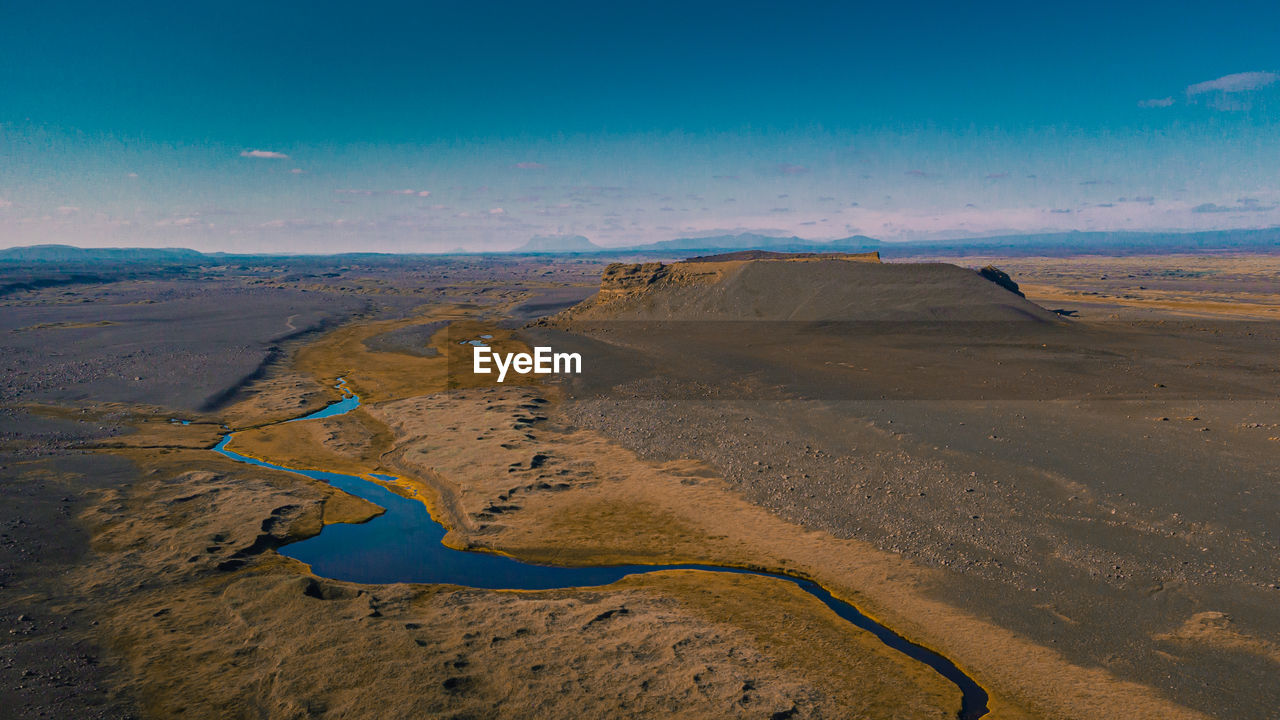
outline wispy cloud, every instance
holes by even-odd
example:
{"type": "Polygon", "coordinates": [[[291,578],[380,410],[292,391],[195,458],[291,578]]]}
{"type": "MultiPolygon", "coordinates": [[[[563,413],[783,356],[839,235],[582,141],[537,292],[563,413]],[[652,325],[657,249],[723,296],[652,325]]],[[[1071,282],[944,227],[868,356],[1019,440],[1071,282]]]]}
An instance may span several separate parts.
{"type": "Polygon", "coordinates": [[[1195,213],[1228,213],[1251,212],[1264,212],[1276,209],[1277,205],[1265,205],[1255,198],[1240,198],[1235,206],[1225,206],[1210,202],[1197,205],[1190,210],[1195,213]]]}
{"type": "Polygon", "coordinates": [[[773,167],[775,172],[782,175],[795,176],[807,174],[809,170],[808,166],[790,163],[781,163],[773,167]]]}
{"type": "Polygon", "coordinates": [[[1168,97],[1142,100],[1138,102],[1138,106],[1142,108],[1166,108],[1172,106],[1174,103],[1174,99],[1170,96],[1168,97]]]}
{"type": "Polygon", "coordinates": [[[1243,111],[1252,108],[1253,93],[1280,82],[1280,74],[1262,71],[1254,71],[1227,75],[1213,80],[1192,84],[1185,89],[1188,102],[1193,103],[1205,102],[1214,109],[1224,111],[1243,111]]]}
{"type": "Polygon", "coordinates": [[[545,169],[546,165],[538,162],[526,161],[513,164],[513,168],[524,170],[538,170],[545,169]]]}
{"type": "Polygon", "coordinates": [[[333,190],[335,194],[361,196],[388,195],[398,195],[425,198],[431,196],[431,191],[410,189],[386,190],[357,189],[345,188],[333,190]]]}
{"type": "Polygon", "coordinates": [[[1213,80],[1192,84],[1186,88],[1186,95],[1193,96],[1211,92],[1233,93],[1249,92],[1269,86],[1280,80],[1280,74],[1260,71],[1229,74],[1213,80]]]}
{"type": "Polygon", "coordinates": [[[169,218],[165,218],[158,220],[153,224],[158,227],[185,227],[193,225],[199,221],[197,217],[186,216],[188,217],[169,218]]]}
{"type": "Polygon", "coordinates": [[[240,153],[240,157],[262,159],[289,159],[288,155],[280,152],[256,149],[245,150],[240,153]]]}

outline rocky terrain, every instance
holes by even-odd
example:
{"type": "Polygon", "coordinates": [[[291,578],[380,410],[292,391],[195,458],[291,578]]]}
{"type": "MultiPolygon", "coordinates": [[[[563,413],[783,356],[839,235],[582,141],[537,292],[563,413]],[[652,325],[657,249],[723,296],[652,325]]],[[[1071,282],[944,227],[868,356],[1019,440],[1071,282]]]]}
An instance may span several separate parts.
{"type": "Polygon", "coordinates": [[[872,258],[750,256],[610,267],[593,259],[266,259],[221,267],[5,271],[6,397],[0,416],[0,615],[10,633],[0,649],[0,704],[17,717],[325,716],[595,716],[838,717],[953,716],[956,688],[841,621],[794,585],[765,578],[686,572],[644,574],[604,588],[512,594],[433,585],[359,585],[320,577],[274,550],[339,522],[377,522],[378,508],[300,475],[238,465],[208,451],[225,427],[238,429],[237,447],[288,466],[395,475],[394,488],[426,503],[450,529],[447,543],[550,563],[712,561],[810,576],[903,634],[942,652],[990,691],[992,717],[1269,717],[1276,705],[1278,550],[1274,526],[1280,429],[1274,361],[1280,337],[1268,318],[1280,308],[1271,256],[1046,260],[975,258],[971,266],[879,264],[872,258]],[[547,385],[516,379],[499,388],[464,372],[468,337],[513,350],[535,343],[583,352],[586,373],[547,385]],[[276,424],[338,399],[337,376],[363,397],[362,409],[331,420],[276,424]]]}
{"type": "MultiPolygon", "coordinates": [[[[708,463],[743,495],[798,524],[861,540],[947,573],[934,594],[1087,664],[1160,688],[1167,695],[1212,714],[1227,704],[1229,717],[1267,717],[1279,699],[1267,678],[1274,670],[1280,547],[1271,522],[1277,507],[1280,412],[1273,358],[1280,345],[1275,324],[1205,314],[1194,320],[1169,313],[1125,322],[1080,304],[1079,318],[1053,322],[1043,311],[1024,313],[1047,322],[911,323],[872,329],[865,323],[740,322],[758,314],[758,306],[739,304],[718,322],[668,323],[689,296],[717,298],[734,292],[736,279],[727,272],[712,280],[691,276],[687,287],[667,289],[662,278],[639,292],[644,302],[609,300],[567,311],[547,324],[572,331],[536,330],[537,341],[581,349],[597,371],[567,382],[563,423],[602,432],[654,462],[693,457],[708,463]],[[1185,632],[1212,616],[1211,631],[1185,632]]],[[[770,317],[792,317],[810,307],[838,307],[847,294],[867,292],[879,313],[918,311],[917,296],[841,288],[804,295],[788,284],[780,263],[758,263],[789,290],[770,296],[770,317]]],[[[1011,291],[973,276],[1003,295],[999,307],[1018,307],[1011,291]]],[[[901,278],[928,277],[927,266],[900,268],[901,278]]],[[[947,297],[916,282],[907,286],[934,300],[947,297]]],[[[988,301],[990,294],[964,293],[969,303],[988,301]]]]}

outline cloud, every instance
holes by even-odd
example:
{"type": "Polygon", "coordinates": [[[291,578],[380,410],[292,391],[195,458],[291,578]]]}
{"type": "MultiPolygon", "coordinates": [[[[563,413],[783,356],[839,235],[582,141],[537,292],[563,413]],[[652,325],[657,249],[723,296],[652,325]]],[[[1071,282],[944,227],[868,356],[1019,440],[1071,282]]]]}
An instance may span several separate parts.
{"type": "Polygon", "coordinates": [[[307,172],[306,171],[300,168],[294,168],[290,170],[291,175],[292,174],[304,174],[307,172]]]}
{"type": "Polygon", "coordinates": [[[411,196],[425,198],[431,196],[431,191],[426,190],[404,189],[383,191],[366,189],[337,189],[333,191],[337,194],[361,196],[386,195],[394,195],[411,196]]]}
{"type": "Polygon", "coordinates": [[[505,215],[505,210],[500,207],[496,207],[488,210],[489,215],[505,215]]]}
{"type": "Polygon", "coordinates": [[[139,177],[138,173],[134,172],[129,172],[131,173],[127,173],[126,177],[133,179],[135,179],[139,177]]]}
{"type": "Polygon", "coordinates": [[[919,169],[912,169],[905,172],[904,175],[911,177],[922,178],[926,178],[931,176],[924,171],[919,169]]]}
{"type": "Polygon", "coordinates": [[[1231,74],[1212,80],[1193,84],[1186,88],[1186,95],[1193,96],[1214,92],[1225,93],[1237,93],[1248,92],[1269,86],[1280,80],[1280,74],[1271,72],[1256,71],[1231,74]]]}
{"type": "Polygon", "coordinates": [[[0,209],[12,207],[13,203],[5,198],[0,198],[0,209]]]}
{"type": "Polygon", "coordinates": [[[289,159],[288,155],[283,153],[272,151],[253,149],[240,152],[240,157],[262,159],[289,159]]]}
{"type": "Polygon", "coordinates": [[[56,211],[59,215],[73,215],[79,212],[80,208],[76,206],[59,206],[56,211]]]}
{"type": "Polygon", "coordinates": [[[1003,179],[1009,177],[1009,173],[1005,172],[998,173],[990,173],[985,176],[985,179],[990,180],[994,180],[1003,179]]]}
{"type": "Polygon", "coordinates": [[[1173,98],[1170,96],[1165,98],[1145,99],[1138,102],[1138,106],[1142,108],[1166,108],[1172,106],[1174,102],[1173,98]]]}
{"type": "Polygon", "coordinates": [[[1240,198],[1235,206],[1225,206],[1210,202],[1197,205],[1190,210],[1194,213],[1229,213],[1252,212],[1263,212],[1275,209],[1278,205],[1264,205],[1255,198],[1240,198]]]}
{"type": "Polygon", "coordinates": [[[514,164],[513,167],[517,169],[528,170],[541,170],[546,168],[546,165],[538,162],[524,161],[526,162],[519,162],[514,164]]]}
{"type": "Polygon", "coordinates": [[[777,174],[791,176],[795,176],[807,174],[809,172],[809,168],[805,166],[791,163],[781,163],[773,167],[777,174]]]}
{"type": "Polygon", "coordinates": [[[159,220],[154,223],[158,227],[186,227],[194,224],[199,220],[195,217],[181,217],[179,218],[168,218],[159,220]]]}
{"type": "Polygon", "coordinates": [[[1186,93],[1189,103],[1199,103],[1202,98],[1213,109],[1221,111],[1246,111],[1252,107],[1252,93],[1272,85],[1280,80],[1280,73],[1255,71],[1228,75],[1212,80],[1194,84],[1186,87],[1186,93]]]}

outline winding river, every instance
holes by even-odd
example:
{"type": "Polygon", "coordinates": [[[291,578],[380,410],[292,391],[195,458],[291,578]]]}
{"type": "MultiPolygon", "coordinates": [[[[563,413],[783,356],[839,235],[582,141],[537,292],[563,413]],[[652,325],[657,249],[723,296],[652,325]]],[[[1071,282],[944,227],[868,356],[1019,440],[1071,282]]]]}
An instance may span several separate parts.
{"type": "MultiPolygon", "coordinates": [[[[319,535],[278,548],[280,553],[308,564],[316,575],[344,581],[379,584],[400,582],[437,583],[498,590],[536,590],[604,586],[632,574],[672,570],[690,570],[760,575],[790,582],[817,598],[844,620],[868,632],[888,646],[928,666],[956,685],[963,695],[959,720],[973,720],[987,714],[988,694],[946,657],[908,640],[870,618],[811,580],[781,574],[702,564],[589,566],[573,567],[534,564],[491,553],[454,550],[441,544],[447,529],[433,519],[423,502],[398,495],[379,484],[354,475],[284,467],[236,453],[227,448],[235,433],[227,433],[213,449],[227,458],[257,466],[297,473],[324,482],[384,508],[386,512],[364,524],[327,524],[319,535]]],[[[359,407],[359,398],[340,380],[338,385],[345,397],[315,413],[285,422],[296,422],[340,415],[359,407]]],[[[394,480],[391,476],[372,475],[383,480],[394,480]]]]}

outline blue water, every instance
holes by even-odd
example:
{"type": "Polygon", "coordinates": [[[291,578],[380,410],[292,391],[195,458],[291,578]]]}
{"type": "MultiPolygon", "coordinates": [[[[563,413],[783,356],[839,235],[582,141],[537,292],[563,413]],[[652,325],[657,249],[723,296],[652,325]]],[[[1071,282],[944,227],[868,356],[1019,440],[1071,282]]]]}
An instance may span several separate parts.
{"type": "MultiPolygon", "coordinates": [[[[298,473],[322,481],[384,508],[385,513],[363,524],[327,524],[319,535],[278,548],[278,552],[308,564],[316,575],[345,581],[377,584],[403,582],[449,584],[497,590],[539,590],[608,585],[628,575],[666,570],[691,570],[761,575],[791,582],[818,599],[844,620],[875,635],[881,642],[930,667],[958,686],[962,693],[961,720],[972,720],[987,714],[987,693],[948,659],[902,637],[861,613],[853,606],[832,596],[828,591],[812,581],[780,574],[698,564],[591,566],[572,567],[540,565],[490,553],[452,550],[441,543],[447,529],[435,521],[421,501],[402,496],[377,483],[352,475],[289,468],[244,456],[227,448],[234,433],[226,434],[214,449],[228,458],[253,465],[298,473]]],[[[352,393],[322,410],[289,422],[339,415],[359,406],[359,398],[352,393]]],[[[395,476],[370,474],[384,481],[396,480],[395,476]]],[[[337,386],[349,393],[343,380],[337,386]]]]}
{"type": "Polygon", "coordinates": [[[359,406],[359,397],[347,387],[345,378],[338,378],[338,382],[334,387],[340,389],[344,394],[343,398],[315,412],[285,422],[295,422],[330,417],[344,414],[359,406]]]}

